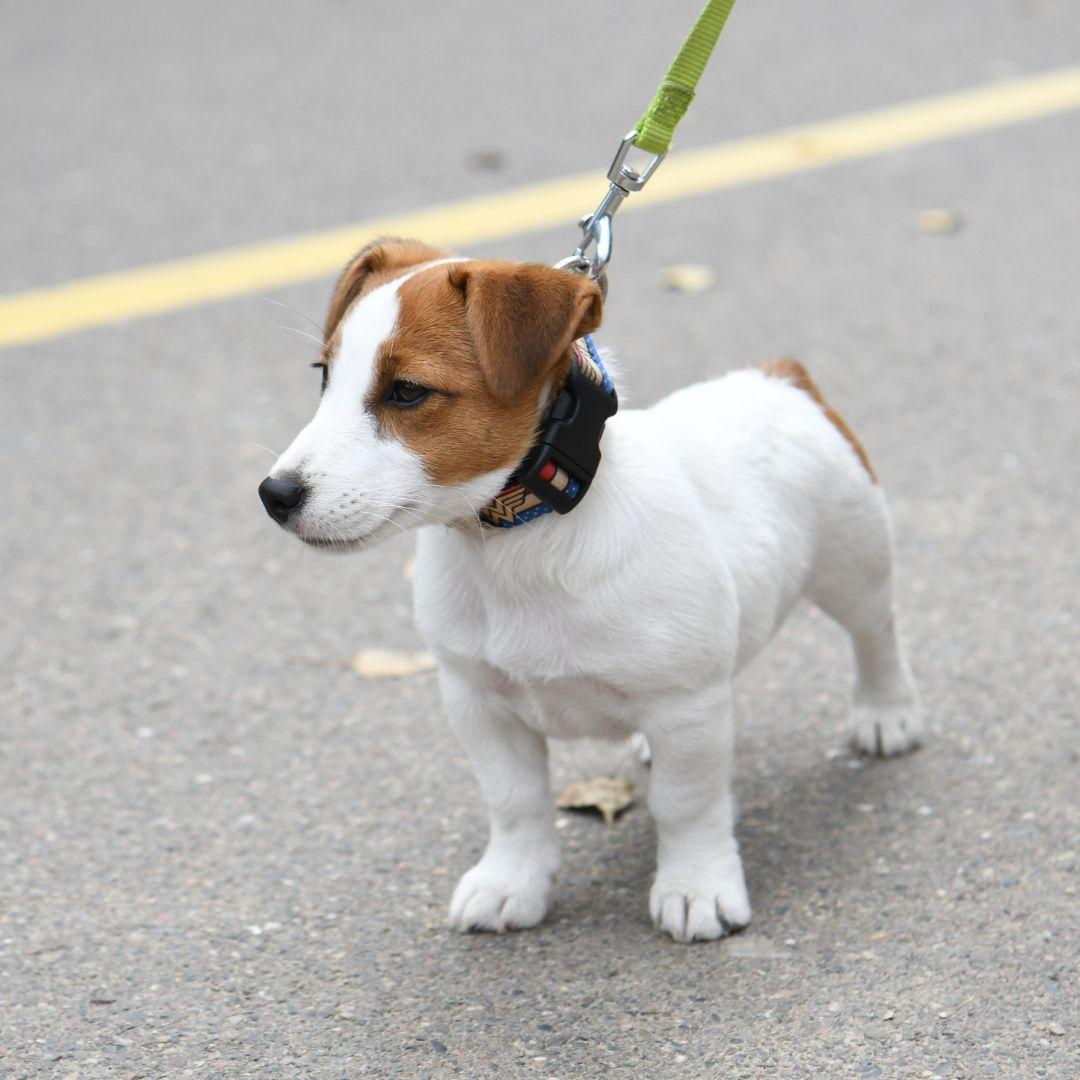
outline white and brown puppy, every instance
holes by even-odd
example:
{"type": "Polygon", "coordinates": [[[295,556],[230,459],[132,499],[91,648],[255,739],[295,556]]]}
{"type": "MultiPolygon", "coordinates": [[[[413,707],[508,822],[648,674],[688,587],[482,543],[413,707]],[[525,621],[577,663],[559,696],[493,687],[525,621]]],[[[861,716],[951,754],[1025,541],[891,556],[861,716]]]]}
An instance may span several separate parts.
{"type": "Polygon", "coordinates": [[[415,242],[387,241],[365,250],[348,266],[334,294],[326,327],[324,393],[314,418],[281,457],[260,491],[272,517],[306,543],[333,550],[360,550],[403,528],[420,527],[415,598],[418,623],[437,659],[445,709],[471,760],[490,813],[490,839],[483,858],[460,879],[449,910],[455,928],[499,931],[536,925],[545,915],[560,857],[548,784],[547,737],[645,735],[653,753],[649,803],[658,831],[658,866],[648,903],[656,925],[679,941],[716,938],[747,923],[751,913],[734,831],[730,786],[733,758],[732,679],[770,640],[800,597],[809,598],[851,634],[857,671],[850,728],[857,747],[888,756],[916,745],[922,726],[917,694],[896,633],[890,521],[882,492],[860,445],[796,362],[782,360],[682,390],[646,410],[622,411],[606,425],[598,474],[579,508],[503,531],[481,528],[478,515],[523,458],[572,363],[571,343],[600,324],[601,294],[586,278],[541,266],[450,258],[415,242]]]}

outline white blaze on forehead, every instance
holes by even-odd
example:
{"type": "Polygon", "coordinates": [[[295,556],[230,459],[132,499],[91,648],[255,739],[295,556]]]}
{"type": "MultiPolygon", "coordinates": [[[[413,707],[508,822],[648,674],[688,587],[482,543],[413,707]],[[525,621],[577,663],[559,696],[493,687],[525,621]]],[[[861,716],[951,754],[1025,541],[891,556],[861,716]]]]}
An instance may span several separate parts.
{"type": "Polygon", "coordinates": [[[350,400],[359,402],[370,384],[381,344],[392,336],[400,311],[399,291],[404,284],[419,273],[441,265],[467,260],[448,258],[422,264],[405,274],[375,289],[352,307],[342,320],[338,352],[332,365],[326,397],[347,395],[350,400]]]}
{"type": "Polygon", "coordinates": [[[402,281],[395,280],[381,286],[362,298],[344,317],[341,328],[338,351],[330,370],[329,382],[324,401],[346,398],[358,408],[362,408],[363,397],[371,381],[380,346],[392,335],[400,309],[398,290],[402,281]]]}

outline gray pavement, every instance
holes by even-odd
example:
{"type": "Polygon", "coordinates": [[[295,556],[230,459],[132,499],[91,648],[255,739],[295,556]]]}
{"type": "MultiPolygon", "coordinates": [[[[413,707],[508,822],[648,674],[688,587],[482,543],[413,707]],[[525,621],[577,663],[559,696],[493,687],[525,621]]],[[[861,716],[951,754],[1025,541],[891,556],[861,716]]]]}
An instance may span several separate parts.
{"type": "MultiPolygon", "coordinates": [[[[905,628],[931,719],[928,747],[903,761],[865,764],[844,751],[841,733],[850,672],[839,631],[802,612],[740,685],[740,836],[756,915],[751,929],[726,943],[685,948],[659,938],[646,917],[654,832],[640,805],[609,830],[590,818],[565,817],[566,862],[549,922],[525,935],[458,938],[442,927],[451,887],[483,845],[484,818],[463,757],[440,717],[433,678],[365,683],[347,665],[361,646],[420,647],[409,616],[406,538],[356,559],[323,559],[292,544],[264,518],[254,491],[270,460],[312,410],[318,390],[303,340],[273,327],[304,322],[255,297],[0,352],[0,436],[5,466],[0,552],[0,1077],[710,1076],[1080,1076],[1077,895],[1080,476],[1080,113],[655,208],[623,221],[603,341],[621,352],[635,402],[646,403],[682,383],[780,352],[803,358],[868,447],[894,506],[905,628]],[[717,285],[694,296],[662,291],[659,270],[676,261],[712,265],[717,285]],[[953,235],[920,234],[914,216],[929,206],[959,211],[964,226],[953,235]]],[[[599,165],[646,99],[698,2],[595,4],[190,3],[166,8],[126,3],[0,6],[0,292],[408,208],[599,165]],[[593,38],[605,41],[600,78],[581,57],[593,38]],[[500,169],[476,170],[470,152],[499,149],[500,169]]],[[[807,4],[742,0],[679,141],[689,147],[1078,62],[1080,14],[1067,0],[807,4]]],[[[648,784],[622,747],[559,746],[555,783],[619,768],[648,784]]],[[[568,228],[478,248],[505,257],[556,259],[574,236],[568,228]]],[[[328,291],[326,281],[275,292],[276,299],[318,319],[328,291]]]]}

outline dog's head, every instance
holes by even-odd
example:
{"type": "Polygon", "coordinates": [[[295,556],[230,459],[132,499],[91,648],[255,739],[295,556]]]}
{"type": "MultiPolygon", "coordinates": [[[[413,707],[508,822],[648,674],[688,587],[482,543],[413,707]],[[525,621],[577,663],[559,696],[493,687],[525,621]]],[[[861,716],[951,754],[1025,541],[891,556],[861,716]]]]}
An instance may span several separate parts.
{"type": "Polygon", "coordinates": [[[456,259],[414,241],[385,240],[362,250],[346,268],[332,296],[325,329],[322,397],[315,415],[279,459],[259,490],[267,511],[279,524],[313,546],[346,551],[379,541],[396,529],[472,517],[498,490],[529,449],[554,389],[561,385],[571,362],[571,342],[599,326],[602,302],[599,287],[582,276],[533,264],[456,259]]]}

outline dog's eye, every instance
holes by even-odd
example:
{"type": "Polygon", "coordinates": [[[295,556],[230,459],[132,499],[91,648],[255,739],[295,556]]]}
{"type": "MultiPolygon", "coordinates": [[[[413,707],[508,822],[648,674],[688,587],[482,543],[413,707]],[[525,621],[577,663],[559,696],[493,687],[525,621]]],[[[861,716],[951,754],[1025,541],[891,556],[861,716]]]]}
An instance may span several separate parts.
{"type": "Polygon", "coordinates": [[[431,390],[419,384],[405,380],[395,380],[387,397],[387,402],[401,407],[407,407],[419,404],[431,394],[431,390]]]}
{"type": "Polygon", "coordinates": [[[328,375],[329,369],[327,364],[322,362],[316,362],[310,365],[314,368],[321,369],[321,392],[324,393],[327,387],[328,381],[328,375]]]}

